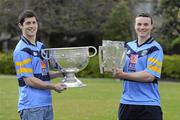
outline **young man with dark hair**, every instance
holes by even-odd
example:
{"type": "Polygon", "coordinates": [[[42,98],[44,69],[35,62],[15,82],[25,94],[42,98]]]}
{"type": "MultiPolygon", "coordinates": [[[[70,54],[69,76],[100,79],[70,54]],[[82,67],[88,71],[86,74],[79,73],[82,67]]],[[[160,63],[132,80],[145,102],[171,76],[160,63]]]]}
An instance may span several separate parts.
{"type": "Polygon", "coordinates": [[[38,21],[36,16],[34,12],[30,10],[26,10],[19,15],[19,27],[22,31],[22,35],[15,49],[13,54],[13,58],[16,70],[19,86],[19,92],[18,111],[20,115],[21,120],[53,120],[53,114],[52,101],[51,90],[54,90],[59,93],[63,91],[66,87],[65,85],[60,83],[54,84],[50,83],[50,78],[52,78],[57,77],[61,75],[61,73],[51,74],[49,73],[48,62],[48,61],[43,59],[41,56],[41,51],[44,47],[43,43],[36,41],[36,36],[38,28],[38,21]]]}
{"type": "Polygon", "coordinates": [[[151,36],[151,31],[153,28],[153,23],[152,18],[149,14],[145,13],[140,13],[135,19],[135,30],[137,35],[137,39],[126,44],[127,49],[128,49],[125,63],[124,70],[116,69],[116,73],[115,77],[122,79],[123,79],[123,90],[118,113],[118,120],[162,120],[162,111],[160,105],[160,95],[158,89],[158,81],[160,78],[163,59],[163,51],[159,43],[157,42],[156,42],[155,38],[151,36]]]}

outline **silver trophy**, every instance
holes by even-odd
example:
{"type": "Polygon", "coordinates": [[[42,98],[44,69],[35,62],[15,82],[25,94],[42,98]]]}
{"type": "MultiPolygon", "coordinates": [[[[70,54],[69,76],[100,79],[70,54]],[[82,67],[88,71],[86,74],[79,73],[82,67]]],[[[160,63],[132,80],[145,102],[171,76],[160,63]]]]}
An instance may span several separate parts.
{"type": "Polygon", "coordinates": [[[56,68],[64,74],[64,79],[61,81],[68,87],[83,87],[87,85],[85,84],[84,84],[75,76],[75,72],[76,73],[82,70],[87,66],[89,62],[89,58],[95,56],[97,52],[96,48],[92,46],[88,46],[86,47],[76,47],[58,48],[54,48],[42,49],[41,54],[41,56],[45,59],[47,59],[54,62],[56,64],[56,68]],[[94,54],[90,55],[89,52],[90,49],[94,49],[94,54]]]}
{"type": "Polygon", "coordinates": [[[125,46],[123,41],[115,41],[107,40],[103,40],[102,42],[102,46],[99,46],[99,57],[100,73],[103,74],[105,72],[112,72],[114,76],[115,73],[114,68],[116,68],[123,69],[126,55],[127,51],[127,48],[123,47],[125,46]]]}

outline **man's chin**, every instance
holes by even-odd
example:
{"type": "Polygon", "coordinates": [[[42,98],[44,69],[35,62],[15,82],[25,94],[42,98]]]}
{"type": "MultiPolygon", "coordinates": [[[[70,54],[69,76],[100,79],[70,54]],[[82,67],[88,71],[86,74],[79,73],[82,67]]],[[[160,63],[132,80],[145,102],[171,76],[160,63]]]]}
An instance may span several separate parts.
{"type": "Polygon", "coordinates": [[[144,38],[145,38],[149,35],[145,34],[139,34],[139,37],[144,38]]]}

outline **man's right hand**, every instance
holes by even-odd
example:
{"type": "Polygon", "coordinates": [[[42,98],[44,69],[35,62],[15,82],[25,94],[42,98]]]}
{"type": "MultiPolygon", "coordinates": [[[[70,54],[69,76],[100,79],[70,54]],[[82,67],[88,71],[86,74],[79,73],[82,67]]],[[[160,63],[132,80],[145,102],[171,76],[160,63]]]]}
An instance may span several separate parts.
{"type": "Polygon", "coordinates": [[[56,83],[58,84],[54,84],[54,90],[59,93],[60,93],[68,88],[67,87],[65,84],[61,83],[56,83]]]}

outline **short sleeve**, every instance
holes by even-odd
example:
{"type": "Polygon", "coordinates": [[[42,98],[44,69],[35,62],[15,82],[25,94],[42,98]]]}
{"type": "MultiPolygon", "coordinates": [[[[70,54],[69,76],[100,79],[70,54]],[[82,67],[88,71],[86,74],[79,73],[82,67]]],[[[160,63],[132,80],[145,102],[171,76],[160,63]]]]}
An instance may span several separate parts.
{"type": "Polygon", "coordinates": [[[31,57],[28,53],[21,51],[19,52],[18,53],[13,56],[15,57],[13,57],[16,70],[16,73],[18,78],[25,77],[31,77],[33,76],[33,72],[32,59],[31,57]]]}
{"type": "Polygon", "coordinates": [[[162,66],[163,58],[163,51],[164,50],[160,49],[156,51],[155,51],[152,53],[148,55],[147,66],[148,67],[144,70],[147,72],[153,75],[157,78],[160,79],[162,66]]]}

